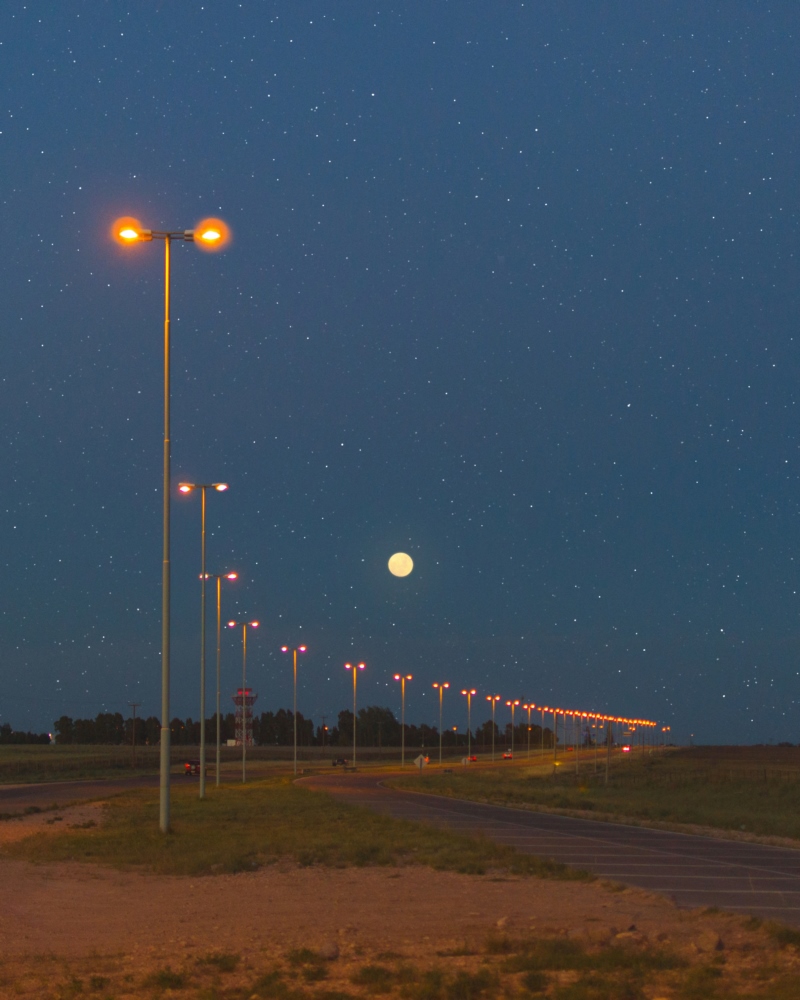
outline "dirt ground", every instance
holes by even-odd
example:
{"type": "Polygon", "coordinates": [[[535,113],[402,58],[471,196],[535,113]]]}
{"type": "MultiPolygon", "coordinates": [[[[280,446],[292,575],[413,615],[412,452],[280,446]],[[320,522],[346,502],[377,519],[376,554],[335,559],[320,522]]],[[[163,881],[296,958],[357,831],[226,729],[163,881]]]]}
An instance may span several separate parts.
{"type": "MultiPolygon", "coordinates": [[[[574,937],[595,946],[666,946],[696,963],[724,955],[729,966],[745,969],[764,963],[782,973],[800,971],[797,949],[771,945],[766,935],[746,926],[744,918],[723,914],[680,911],[663,898],[636,889],[508,876],[469,876],[417,867],[332,869],[278,865],[235,876],[166,877],[79,864],[37,865],[0,857],[0,997],[68,997],[86,993],[106,997],[173,996],[163,969],[182,970],[207,991],[193,994],[186,983],[174,996],[232,996],[214,991],[221,976],[213,955],[239,956],[224,978],[225,989],[240,982],[236,996],[265,996],[246,987],[293,949],[308,949],[330,960],[325,985],[353,995],[363,995],[351,982],[355,967],[390,956],[424,965],[445,961],[464,966],[492,935],[574,937]]],[[[56,829],[100,820],[100,805],[94,804],[0,823],[0,843],[42,829],[56,829]]]]}

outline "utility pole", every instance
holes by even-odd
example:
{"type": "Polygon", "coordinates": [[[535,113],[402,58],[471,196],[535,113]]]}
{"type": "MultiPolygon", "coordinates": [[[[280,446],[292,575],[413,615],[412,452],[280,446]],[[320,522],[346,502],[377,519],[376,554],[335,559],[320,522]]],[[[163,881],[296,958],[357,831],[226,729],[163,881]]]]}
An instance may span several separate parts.
{"type": "Polygon", "coordinates": [[[128,703],[130,707],[132,707],[133,712],[132,729],[132,766],[135,770],[136,764],[136,756],[135,752],[136,742],[136,729],[135,725],[136,721],[136,711],[137,707],[140,707],[141,703],[128,703]]]}

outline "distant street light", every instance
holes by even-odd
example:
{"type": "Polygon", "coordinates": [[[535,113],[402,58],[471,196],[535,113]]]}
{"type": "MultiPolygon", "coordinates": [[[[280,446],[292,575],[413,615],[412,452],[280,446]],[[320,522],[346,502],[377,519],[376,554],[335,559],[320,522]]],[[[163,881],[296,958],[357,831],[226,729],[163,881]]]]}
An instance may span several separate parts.
{"type": "Polygon", "coordinates": [[[353,682],[353,765],[355,768],[356,762],[356,706],[357,682],[358,670],[365,670],[365,663],[362,662],[355,665],[348,663],[344,665],[346,670],[352,670],[353,682]]]}
{"type": "Polygon", "coordinates": [[[162,239],[165,246],[164,344],[164,423],[163,446],[163,501],[162,604],[162,699],[161,708],[159,826],[163,833],[168,832],[170,823],[170,637],[171,632],[170,613],[170,328],[170,252],[172,240],[194,242],[200,247],[210,250],[220,249],[227,241],[228,229],[220,220],[205,220],[193,230],[173,231],[157,231],[144,228],[137,219],[126,217],[117,220],[112,227],[112,235],[122,246],[162,239]]]}
{"type": "Polygon", "coordinates": [[[246,716],[247,710],[246,697],[246,668],[247,646],[247,628],[255,628],[259,626],[259,621],[254,621],[242,623],[234,621],[228,621],[228,627],[233,628],[240,624],[242,628],[242,644],[243,654],[242,663],[241,726],[242,750],[242,783],[246,782],[246,751],[247,735],[246,716]]]}
{"type": "Polygon", "coordinates": [[[413,679],[412,675],[408,675],[394,674],[395,681],[400,681],[401,685],[401,767],[404,767],[405,749],[405,724],[404,720],[405,702],[405,684],[407,680],[413,679]]]}
{"type": "Polygon", "coordinates": [[[206,708],[205,704],[206,688],[206,584],[207,576],[205,568],[206,544],[206,490],[211,488],[222,493],[229,488],[227,483],[198,484],[188,483],[180,483],[178,488],[181,493],[187,494],[196,489],[201,490],[201,641],[200,664],[200,772],[199,795],[200,799],[205,798],[206,775],[205,771],[206,755],[205,727],[206,721],[206,708]]]}
{"type": "Polygon", "coordinates": [[[468,725],[467,729],[468,735],[468,760],[471,756],[471,698],[477,694],[476,689],[465,689],[461,691],[462,695],[467,697],[468,705],[468,725]]]}
{"type": "Polygon", "coordinates": [[[216,580],[216,724],[216,740],[215,783],[219,788],[220,782],[221,748],[221,706],[220,702],[221,688],[221,580],[226,579],[232,581],[238,579],[238,575],[235,571],[222,574],[206,574],[206,578],[216,580]]]}
{"type": "MultiPolygon", "coordinates": [[[[307,647],[303,645],[292,649],[293,657],[293,705],[294,751],[294,774],[297,775],[297,653],[306,653],[307,647]]],[[[285,653],[290,651],[290,647],[284,646],[280,650],[285,653]]]]}
{"type": "Polygon", "coordinates": [[[528,711],[528,724],[527,729],[528,739],[527,754],[529,760],[531,756],[531,712],[536,706],[532,703],[527,703],[522,705],[523,709],[528,711]]]}
{"type": "Polygon", "coordinates": [[[439,763],[442,764],[442,718],[443,696],[443,691],[451,686],[448,682],[441,683],[439,682],[434,682],[432,687],[438,689],[439,697],[439,763]]]}
{"type": "Polygon", "coordinates": [[[495,708],[497,701],[501,700],[501,695],[497,695],[493,696],[486,696],[486,700],[490,701],[492,713],[492,763],[495,759],[495,708]]]}
{"type": "Polygon", "coordinates": [[[520,704],[520,699],[515,700],[510,700],[506,702],[507,707],[511,707],[511,749],[512,759],[513,761],[514,747],[515,711],[515,707],[520,704]]]}

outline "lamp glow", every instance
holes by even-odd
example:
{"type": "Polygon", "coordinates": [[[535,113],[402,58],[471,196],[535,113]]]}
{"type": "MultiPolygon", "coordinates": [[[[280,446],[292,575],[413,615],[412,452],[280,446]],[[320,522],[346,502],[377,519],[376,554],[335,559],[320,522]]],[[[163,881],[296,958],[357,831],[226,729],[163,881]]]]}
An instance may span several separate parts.
{"type": "Polygon", "coordinates": [[[217,218],[207,218],[198,223],[194,229],[194,240],[199,248],[209,251],[215,251],[220,249],[230,241],[230,229],[223,221],[217,218]]]}

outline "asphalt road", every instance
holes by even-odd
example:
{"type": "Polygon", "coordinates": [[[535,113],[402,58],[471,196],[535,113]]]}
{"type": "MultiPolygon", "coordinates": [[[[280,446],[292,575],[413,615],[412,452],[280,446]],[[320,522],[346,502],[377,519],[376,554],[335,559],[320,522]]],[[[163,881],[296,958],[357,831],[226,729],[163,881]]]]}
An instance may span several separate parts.
{"type": "MultiPolygon", "coordinates": [[[[73,802],[103,797],[136,788],[149,787],[159,787],[159,774],[153,774],[103,779],[97,779],[24,784],[12,784],[0,785],[0,813],[20,812],[29,807],[49,808],[54,805],[62,806],[73,802]]],[[[177,779],[173,775],[173,781],[184,780],[180,775],[177,779]]]]}
{"type": "Polygon", "coordinates": [[[323,790],[347,801],[397,817],[430,823],[465,833],[480,833],[518,850],[587,870],[607,879],[661,893],[683,908],[716,906],[800,926],[800,851],[581,819],[388,789],[380,785],[381,775],[337,774],[300,779],[306,786],[323,790]]]}

